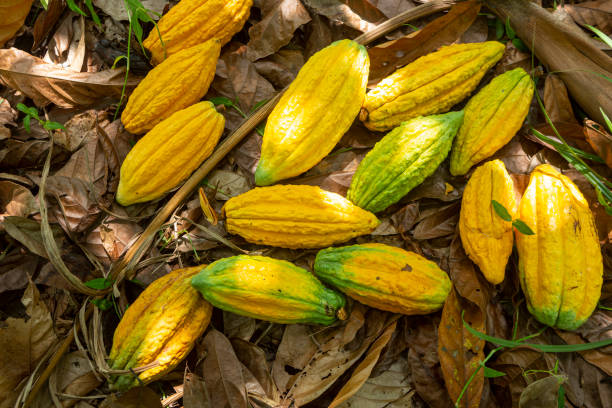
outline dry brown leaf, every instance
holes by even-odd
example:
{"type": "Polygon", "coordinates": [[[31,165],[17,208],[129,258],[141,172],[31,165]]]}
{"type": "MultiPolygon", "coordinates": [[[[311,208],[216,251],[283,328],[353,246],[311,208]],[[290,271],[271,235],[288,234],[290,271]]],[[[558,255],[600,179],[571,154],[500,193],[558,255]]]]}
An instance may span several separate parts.
{"type": "Polygon", "coordinates": [[[112,394],[105,399],[100,406],[102,408],[140,408],[144,407],[151,408],[163,408],[158,394],[150,388],[146,387],[136,387],[122,394],[112,394]]]}
{"type": "Polygon", "coordinates": [[[557,395],[559,390],[559,386],[564,383],[567,379],[566,377],[558,375],[553,375],[533,382],[526,387],[522,393],[519,400],[519,408],[547,408],[556,406],[557,400],[557,395]]]}
{"type": "MultiPolygon", "coordinates": [[[[42,257],[48,258],[47,253],[42,241],[41,227],[39,223],[31,219],[14,216],[4,217],[3,226],[8,234],[22,244],[33,253],[42,257]]],[[[63,232],[56,226],[52,226],[52,231],[58,247],[61,248],[63,240],[63,232]]]]}
{"type": "Polygon", "coordinates": [[[37,17],[33,27],[33,31],[34,43],[31,49],[35,49],[40,45],[59,19],[63,12],[66,6],[65,2],[62,0],[50,0],[48,3],[47,9],[42,11],[37,17]]]}
{"type": "Polygon", "coordinates": [[[401,13],[410,9],[416,7],[413,1],[409,0],[363,0],[370,3],[374,6],[378,8],[386,17],[391,18],[396,16],[401,13]]]}
{"type": "Polygon", "coordinates": [[[376,21],[369,22],[348,6],[347,1],[333,0],[302,0],[306,5],[311,8],[317,13],[322,15],[330,19],[344,24],[354,29],[362,32],[366,32],[373,29],[376,25],[376,21]]]}
{"type": "Polygon", "coordinates": [[[301,184],[316,185],[328,191],[334,192],[345,196],[354,174],[360,162],[364,157],[366,152],[362,150],[352,151],[344,151],[340,150],[327,156],[313,168],[303,175],[292,181],[293,184],[301,184]]]}
{"type": "Polygon", "coordinates": [[[496,75],[499,75],[507,71],[517,68],[523,68],[527,72],[531,72],[532,66],[531,54],[520,50],[509,40],[506,44],[506,49],[500,61],[495,65],[494,70],[496,75]]]}
{"type": "Polygon", "coordinates": [[[455,231],[458,221],[460,203],[458,202],[443,207],[421,212],[416,228],[413,231],[413,238],[417,240],[424,240],[442,237],[452,235],[455,231]]]}
{"type": "Polygon", "coordinates": [[[204,345],[207,352],[207,355],[202,364],[203,370],[203,376],[210,399],[210,403],[212,407],[231,407],[235,408],[248,407],[247,396],[247,391],[242,371],[242,366],[235,353],[230,342],[223,334],[213,329],[208,332],[204,339],[204,345]]]}
{"type": "Polygon", "coordinates": [[[612,168],[612,135],[606,131],[604,127],[593,121],[585,118],[584,127],[584,135],[586,140],[598,156],[602,158],[609,167],[612,168]]]}
{"type": "Polygon", "coordinates": [[[350,379],[343,386],[329,406],[329,408],[334,408],[339,406],[353,396],[364,384],[368,379],[381,354],[383,348],[387,345],[396,329],[397,323],[396,319],[385,329],[372,345],[366,354],[365,357],[355,369],[352,374],[350,379]]]}
{"type": "Polygon", "coordinates": [[[16,126],[17,112],[16,110],[12,108],[8,100],[0,97],[0,140],[4,140],[10,138],[11,132],[10,128],[6,127],[7,125],[12,126],[16,126]]]}
{"type": "Polygon", "coordinates": [[[597,0],[595,1],[588,1],[577,4],[564,5],[564,9],[568,12],[577,23],[583,25],[587,24],[594,26],[609,36],[612,32],[612,0],[597,0]]]}
{"type": "Polygon", "coordinates": [[[294,32],[301,26],[307,23],[311,20],[309,14],[299,0],[283,0],[271,2],[274,4],[273,9],[267,10],[261,21],[254,25],[249,30],[249,41],[247,45],[246,55],[249,60],[255,61],[273,54],[281,48],[289,43],[293,37],[294,32]]]}
{"type": "Polygon", "coordinates": [[[466,1],[453,6],[447,14],[433,21],[414,34],[370,48],[368,52],[371,60],[369,83],[375,84],[390,74],[398,68],[407,64],[422,56],[432,52],[441,46],[453,43],[470,27],[476,18],[481,6],[479,2],[473,1],[466,1]]]}
{"type": "Polygon", "coordinates": [[[380,10],[369,0],[340,0],[346,4],[356,13],[360,16],[368,21],[374,22],[379,24],[385,20],[386,20],[385,14],[380,10]]]}
{"type": "Polygon", "coordinates": [[[265,352],[257,346],[247,341],[236,338],[231,341],[237,357],[254,377],[262,388],[265,396],[275,401],[279,401],[280,398],[280,394],[272,378],[271,372],[267,361],[265,352]]]}
{"type": "Polygon", "coordinates": [[[193,373],[186,373],[184,381],[184,389],[183,402],[184,408],[209,408],[210,406],[206,391],[206,386],[204,380],[200,377],[193,373]]]}
{"type": "Polygon", "coordinates": [[[29,376],[40,359],[52,349],[58,340],[53,329],[53,321],[45,304],[41,301],[39,291],[31,281],[21,300],[26,309],[27,319],[20,319],[10,317],[4,321],[0,327],[0,367],[4,367],[0,380],[0,395],[4,396],[0,401],[0,408],[12,408],[17,395],[18,385],[24,377],[29,376]]]}
{"type": "MultiPolygon", "coordinates": [[[[484,348],[485,342],[472,335],[463,327],[463,320],[473,328],[481,332],[486,332],[486,309],[490,290],[476,271],[474,266],[465,254],[457,234],[451,245],[451,251],[449,261],[452,279],[454,286],[444,305],[441,322],[439,327],[438,352],[446,386],[452,400],[456,402],[462,390],[474,372],[480,367],[480,363],[484,358],[484,348]]],[[[484,382],[483,370],[479,370],[470,383],[458,407],[479,407],[483,392],[484,382]]]]}
{"type": "Polygon", "coordinates": [[[38,204],[29,189],[19,184],[9,181],[4,181],[0,181],[0,206],[2,213],[13,216],[27,217],[38,208],[38,204]]]}
{"type": "MultiPolygon", "coordinates": [[[[90,73],[86,72],[82,73],[69,71],[55,65],[46,63],[40,59],[15,48],[0,50],[0,80],[10,87],[20,91],[32,99],[37,106],[41,107],[51,103],[61,107],[67,108],[90,105],[98,102],[101,97],[111,96],[119,99],[124,83],[125,69],[116,69],[90,73]]],[[[138,78],[131,77],[126,84],[128,91],[132,90],[139,82],[138,78]]]]}
{"type": "Polygon", "coordinates": [[[554,122],[563,122],[572,123],[576,122],[565,84],[556,74],[550,74],[546,76],[544,91],[544,104],[550,118],[554,122]]]}
{"type": "Polygon", "coordinates": [[[517,35],[528,47],[532,47],[536,57],[551,71],[557,72],[566,85],[572,97],[592,119],[603,122],[600,107],[605,112],[612,112],[612,83],[606,79],[612,77],[612,59],[597,47],[589,36],[572,23],[556,18],[553,14],[532,2],[521,0],[489,0],[486,5],[501,18],[502,22],[508,20],[517,35]]]}
{"type": "MultiPolygon", "coordinates": [[[[0,151],[0,168],[5,169],[13,169],[24,168],[42,165],[46,157],[49,146],[49,142],[45,140],[29,140],[24,142],[19,140],[8,139],[0,151]]],[[[65,154],[59,149],[54,149],[54,159],[61,159],[65,158],[65,154]]]]}

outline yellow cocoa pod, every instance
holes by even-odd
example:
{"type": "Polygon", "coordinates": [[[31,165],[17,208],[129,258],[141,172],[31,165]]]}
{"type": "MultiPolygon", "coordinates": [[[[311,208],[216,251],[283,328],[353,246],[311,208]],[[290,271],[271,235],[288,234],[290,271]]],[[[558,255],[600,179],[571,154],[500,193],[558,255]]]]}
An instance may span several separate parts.
{"type": "Polygon", "coordinates": [[[181,0],[178,4],[171,8],[169,12],[160,19],[157,26],[158,30],[154,28],[142,43],[152,54],[152,63],[158,64],[168,57],[184,49],[189,48],[213,38],[218,39],[222,45],[226,44],[232,36],[241,30],[248,17],[253,0],[181,0]],[[163,45],[160,39],[160,34],[163,41],[163,45]]]}
{"type": "Polygon", "coordinates": [[[426,314],[439,310],[443,305],[451,289],[451,282],[446,272],[440,269],[437,264],[415,253],[383,244],[371,243],[320,250],[316,257],[314,267],[315,275],[326,283],[337,288],[352,298],[372,307],[387,311],[409,315],[426,314]]]}
{"type": "Polygon", "coordinates": [[[133,373],[111,376],[110,383],[112,388],[122,391],[141,384],[146,384],[162,377],[173,370],[189,353],[197,340],[204,332],[210,322],[212,307],[191,285],[191,279],[205,266],[197,266],[189,268],[176,270],[156,280],[147,287],[126,311],[115,331],[109,359],[110,368],[116,370],[128,370],[149,365],[153,366],[138,374],[138,379],[133,373]]]}
{"type": "Polygon", "coordinates": [[[539,165],[531,174],[529,183],[520,203],[519,212],[520,217],[535,233],[534,235],[516,234],[519,263],[520,283],[526,298],[528,310],[540,323],[566,330],[574,330],[584,323],[593,312],[600,298],[603,279],[603,262],[594,219],[587,202],[578,188],[572,181],[549,165],[539,165]]]}
{"type": "Polygon", "coordinates": [[[463,195],[459,223],[460,236],[465,250],[470,259],[477,265],[487,280],[494,284],[499,284],[504,280],[506,265],[513,248],[513,239],[512,222],[503,219],[496,213],[492,203],[493,199],[504,207],[512,218],[516,218],[517,208],[513,182],[507,171],[503,162],[499,160],[493,160],[482,165],[474,171],[466,186],[463,195]]]}
{"type": "Polygon", "coordinates": [[[345,299],[343,295],[326,287],[308,271],[289,262],[261,256],[240,255],[218,260],[202,270],[192,280],[192,285],[215,307],[240,315],[283,324],[303,323],[327,325],[334,323],[338,318],[345,319],[347,314],[344,309],[345,299]]]}
{"type": "Polygon", "coordinates": [[[0,47],[4,45],[4,43],[13,37],[22,26],[29,12],[33,2],[33,0],[3,0],[0,4],[0,47]]]}
{"type": "Polygon", "coordinates": [[[389,130],[410,119],[415,117],[447,112],[454,105],[466,98],[476,87],[487,70],[493,66],[503,55],[505,48],[503,44],[494,41],[479,43],[457,44],[443,47],[438,51],[419,58],[381,81],[377,86],[368,92],[360,118],[369,129],[379,131],[389,130]]]}
{"type": "Polygon", "coordinates": [[[350,127],[361,108],[365,95],[369,70],[369,58],[365,47],[352,40],[342,40],[334,43],[313,55],[302,68],[270,115],[266,124],[260,161],[255,174],[256,185],[269,185],[281,180],[296,176],[312,168],[328,154],[350,127]]]}
{"type": "Polygon", "coordinates": [[[241,236],[252,243],[288,248],[319,248],[346,241],[358,236],[371,233],[380,223],[375,215],[356,206],[340,195],[325,191],[316,186],[300,185],[280,185],[253,189],[227,201],[223,209],[227,231],[241,236]]]}
{"type": "Polygon", "coordinates": [[[214,77],[217,61],[220,54],[221,46],[218,40],[212,39],[201,44],[177,52],[150,71],[134,90],[129,99],[121,118],[125,128],[130,132],[135,134],[144,133],[174,113],[187,107],[199,101],[207,92],[214,77]]]}
{"type": "Polygon", "coordinates": [[[533,82],[527,73],[520,67],[497,76],[469,101],[464,110],[464,120],[452,148],[450,163],[450,171],[452,175],[465,175],[473,165],[491,156],[502,147],[507,144],[521,127],[529,110],[534,90],[533,82]]]}
{"type": "Polygon", "coordinates": [[[191,174],[212,152],[223,132],[225,120],[223,116],[216,111],[212,102],[204,101],[177,112],[158,124],[137,142],[128,154],[121,167],[119,184],[116,197],[118,203],[125,206],[137,203],[153,200],[160,197],[177,186],[191,174]]]}

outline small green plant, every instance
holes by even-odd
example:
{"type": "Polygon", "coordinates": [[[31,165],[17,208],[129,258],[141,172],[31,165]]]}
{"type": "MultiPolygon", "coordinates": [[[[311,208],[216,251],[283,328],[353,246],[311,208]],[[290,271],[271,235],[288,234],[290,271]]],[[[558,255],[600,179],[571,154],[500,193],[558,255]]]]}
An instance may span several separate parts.
{"type": "MultiPolygon", "coordinates": [[[[97,14],[94,9],[93,5],[92,0],[84,0],[85,5],[89,11],[91,15],[92,20],[99,26],[101,26],[101,22],[97,14]]],[[[85,17],[89,17],[87,13],[82,10],[76,3],[75,0],[66,0],[66,3],[69,9],[85,17]]],[[[48,0],[40,0],[40,1],[45,11],[48,7],[48,0]]]]}
{"type": "Polygon", "coordinates": [[[22,103],[18,103],[16,107],[21,112],[25,114],[25,116],[23,119],[23,125],[28,134],[31,130],[31,120],[33,119],[39,122],[39,123],[45,130],[49,131],[61,129],[65,131],[65,127],[61,124],[57,122],[46,120],[41,119],[36,108],[27,106],[22,103]]]}
{"type": "MultiPolygon", "coordinates": [[[[238,100],[233,101],[228,98],[224,97],[214,97],[209,100],[216,106],[221,105],[227,107],[234,108],[242,117],[246,119],[249,115],[256,111],[259,107],[263,106],[269,100],[263,100],[255,104],[250,111],[248,115],[242,111],[238,105],[238,100]]],[[[264,133],[265,125],[260,125],[255,128],[259,135],[263,137],[264,133]]]]}
{"type": "Polygon", "coordinates": [[[525,235],[536,235],[527,224],[523,221],[519,219],[515,219],[513,220],[507,209],[500,203],[496,200],[492,200],[491,203],[497,215],[505,221],[512,222],[513,227],[517,229],[521,233],[525,235]]]}

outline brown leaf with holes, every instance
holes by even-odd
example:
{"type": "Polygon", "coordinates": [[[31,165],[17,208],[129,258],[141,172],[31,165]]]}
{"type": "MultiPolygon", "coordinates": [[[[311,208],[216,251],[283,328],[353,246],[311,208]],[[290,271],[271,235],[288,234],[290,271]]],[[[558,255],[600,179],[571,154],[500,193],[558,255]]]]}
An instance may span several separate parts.
{"type": "Polygon", "coordinates": [[[415,34],[411,34],[405,37],[373,47],[368,50],[371,62],[369,83],[374,85],[397,69],[413,61],[419,57],[433,52],[441,46],[450,44],[457,40],[472,24],[476,18],[481,6],[479,2],[471,0],[457,4],[445,15],[431,22],[415,34]]]}
{"type": "MultiPolygon", "coordinates": [[[[0,81],[12,88],[20,91],[32,99],[37,106],[41,107],[51,103],[64,108],[91,105],[98,102],[100,98],[108,96],[119,99],[124,85],[125,70],[121,69],[108,70],[97,72],[75,72],[47,63],[42,60],[16,48],[0,49],[0,81]]],[[[139,83],[139,78],[131,77],[127,80],[127,88],[129,92],[139,83]]]]}
{"type": "Polygon", "coordinates": [[[563,122],[572,123],[576,122],[566,86],[562,80],[556,74],[550,74],[546,76],[544,90],[544,104],[550,118],[554,122],[563,122]]]}
{"type": "Polygon", "coordinates": [[[609,167],[612,168],[612,136],[604,127],[593,121],[585,118],[584,125],[584,135],[586,140],[598,156],[602,158],[609,167]]]}

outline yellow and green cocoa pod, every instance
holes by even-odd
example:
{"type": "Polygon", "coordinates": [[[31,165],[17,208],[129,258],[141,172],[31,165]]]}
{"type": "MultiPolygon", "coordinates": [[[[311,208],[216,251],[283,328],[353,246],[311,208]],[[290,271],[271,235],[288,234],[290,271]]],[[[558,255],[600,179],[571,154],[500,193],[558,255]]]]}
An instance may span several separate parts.
{"type": "Polygon", "coordinates": [[[528,186],[521,200],[519,211],[520,218],[534,231],[535,235],[516,234],[517,247],[519,256],[519,269],[520,283],[526,298],[528,310],[539,322],[565,330],[574,330],[583,324],[593,312],[600,298],[603,279],[603,265],[601,251],[593,215],[585,198],[573,182],[549,165],[539,165],[531,174],[528,186]]]}
{"type": "Polygon", "coordinates": [[[214,77],[217,63],[221,48],[219,41],[214,38],[203,43],[190,48],[179,51],[151,70],[135,89],[129,98],[125,109],[122,114],[121,119],[124,126],[129,132],[137,134],[146,132],[174,113],[188,107],[197,102],[206,94],[214,77]]]}
{"type": "Polygon", "coordinates": [[[4,45],[4,43],[13,37],[22,26],[32,6],[33,0],[3,0],[0,4],[0,47],[4,45]]]}
{"type": "Polygon", "coordinates": [[[515,196],[513,180],[508,173],[503,162],[498,159],[484,163],[473,172],[464,190],[461,207],[459,223],[460,238],[467,255],[480,269],[487,280],[493,284],[499,284],[504,280],[506,265],[513,248],[513,239],[512,222],[505,220],[498,216],[492,204],[493,200],[502,205],[513,219],[517,218],[517,204],[515,196]]]}
{"type": "Polygon", "coordinates": [[[249,15],[253,0],[182,0],[160,19],[156,27],[143,42],[144,47],[150,51],[152,55],[151,60],[153,64],[158,64],[168,57],[182,50],[202,43],[214,38],[219,40],[222,45],[226,44],[232,36],[241,30],[249,15]],[[160,41],[160,36],[164,43],[160,41]]]}
{"type": "Polygon", "coordinates": [[[505,47],[500,42],[491,41],[480,43],[458,44],[443,47],[438,51],[419,58],[381,81],[377,86],[368,92],[360,118],[369,129],[379,131],[388,130],[411,118],[446,112],[454,105],[466,98],[476,87],[485,73],[490,68],[502,57],[505,47]]]}
{"type": "Polygon", "coordinates": [[[261,256],[240,255],[218,260],[202,270],[192,280],[192,284],[214,307],[240,315],[282,324],[301,323],[329,325],[339,319],[347,318],[344,310],[345,300],[342,294],[326,287],[309,272],[289,262],[261,256]]]}
{"type": "Polygon", "coordinates": [[[418,117],[403,123],[389,133],[375,145],[373,149],[367,154],[358,167],[347,194],[347,198],[360,207],[369,211],[378,212],[397,202],[411,190],[420,184],[435,171],[447,156],[451,148],[453,140],[461,124],[463,116],[463,111],[423,117],[418,117]]]}
{"type": "Polygon", "coordinates": [[[365,95],[369,71],[369,58],[365,47],[352,40],[342,40],[333,43],[312,56],[301,69],[268,118],[265,130],[260,160],[255,175],[256,185],[269,185],[281,180],[296,176],[312,168],[330,152],[349,128],[360,111],[365,95]]]}
{"type": "Polygon", "coordinates": [[[497,76],[469,101],[464,110],[465,114],[463,123],[455,140],[450,159],[450,171],[452,175],[465,175],[473,165],[491,156],[502,147],[507,144],[521,127],[529,110],[534,90],[533,82],[527,73],[520,67],[497,76]]]}
{"type": "Polygon", "coordinates": [[[125,206],[137,203],[153,200],[160,197],[177,186],[184,180],[211,154],[224,130],[224,117],[216,111],[213,104],[207,101],[198,103],[175,113],[157,125],[143,137],[137,143],[128,154],[121,167],[119,184],[116,197],[118,203],[125,206]]]}
{"type": "Polygon", "coordinates": [[[223,208],[227,231],[241,236],[252,243],[288,248],[319,248],[347,241],[355,237],[371,233],[380,223],[375,215],[356,206],[340,195],[323,190],[316,186],[300,185],[278,185],[274,186],[256,188],[227,201],[223,208]]]}
{"type": "Polygon", "coordinates": [[[141,384],[146,384],[162,377],[172,371],[189,353],[197,340],[204,332],[209,324],[213,308],[191,285],[191,280],[204,266],[198,266],[174,271],[156,280],[147,287],[126,311],[115,331],[109,359],[110,368],[114,370],[133,370],[137,368],[151,365],[151,367],[137,374],[138,378],[132,373],[111,376],[110,383],[112,388],[122,391],[141,384]]]}
{"type": "Polygon", "coordinates": [[[316,257],[314,267],[315,274],[324,282],[340,290],[350,297],[369,306],[382,310],[409,315],[426,314],[439,310],[443,305],[451,289],[451,282],[446,272],[440,269],[437,264],[415,253],[383,244],[371,243],[321,250],[316,257]]]}

